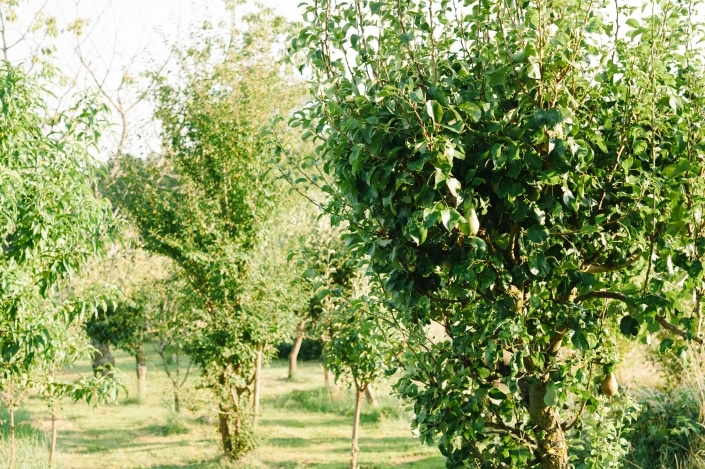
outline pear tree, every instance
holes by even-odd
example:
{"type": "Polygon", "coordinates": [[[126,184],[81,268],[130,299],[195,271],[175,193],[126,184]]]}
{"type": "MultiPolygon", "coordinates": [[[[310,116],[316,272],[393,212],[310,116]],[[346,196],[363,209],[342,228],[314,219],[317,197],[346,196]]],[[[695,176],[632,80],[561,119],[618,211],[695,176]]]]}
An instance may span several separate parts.
{"type": "Polygon", "coordinates": [[[623,438],[633,407],[622,393],[615,394],[613,375],[619,361],[614,339],[618,333],[647,340],[664,331],[663,349],[697,341],[702,308],[692,306],[693,291],[702,292],[703,272],[703,104],[703,26],[695,15],[699,2],[649,1],[640,8],[611,1],[541,0],[487,2],[466,0],[318,0],[307,3],[304,26],[291,42],[291,49],[311,78],[313,101],[291,119],[317,145],[316,162],[325,174],[320,187],[330,195],[328,210],[350,229],[349,242],[367,255],[391,297],[409,341],[396,391],[413,404],[421,439],[437,443],[449,467],[510,468],[618,467],[623,438]],[[441,340],[427,341],[423,329],[433,322],[445,331],[441,340]]]}

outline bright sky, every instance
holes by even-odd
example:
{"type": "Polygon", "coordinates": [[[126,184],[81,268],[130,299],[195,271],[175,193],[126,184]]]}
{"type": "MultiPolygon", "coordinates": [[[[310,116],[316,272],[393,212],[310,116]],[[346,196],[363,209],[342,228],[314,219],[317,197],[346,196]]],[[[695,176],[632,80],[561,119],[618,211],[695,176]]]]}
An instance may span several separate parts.
{"type": "MultiPolygon", "coordinates": [[[[232,16],[225,8],[225,0],[26,0],[18,10],[18,21],[8,25],[7,42],[11,44],[24,33],[40,11],[57,18],[57,29],[63,30],[76,19],[87,20],[81,39],[69,33],[48,41],[57,45],[56,60],[61,70],[75,81],[77,87],[94,87],[97,80],[116,101],[118,96],[126,107],[136,100],[129,90],[117,90],[124,73],[138,79],[140,73],[154,68],[169,57],[169,45],[189,36],[189,32],[199,29],[206,20],[213,24],[231,21],[232,16]],[[78,60],[80,50],[84,65],[78,60]]],[[[151,113],[149,107],[139,103],[131,112],[132,126],[130,130],[131,138],[128,150],[138,154],[156,150],[156,129],[145,124],[151,113]]],[[[30,35],[9,51],[12,62],[27,62],[32,51],[38,50],[44,44],[38,40],[46,35],[40,32],[34,38],[30,35]]],[[[301,20],[298,5],[302,0],[258,0],[265,6],[294,21],[301,20]]],[[[248,0],[248,4],[236,6],[235,15],[239,17],[255,10],[254,0],[248,0]]],[[[103,152],[110,153],[122,126],[116,125],[113,129],[115,135],[106,140],[103,152]]]]}

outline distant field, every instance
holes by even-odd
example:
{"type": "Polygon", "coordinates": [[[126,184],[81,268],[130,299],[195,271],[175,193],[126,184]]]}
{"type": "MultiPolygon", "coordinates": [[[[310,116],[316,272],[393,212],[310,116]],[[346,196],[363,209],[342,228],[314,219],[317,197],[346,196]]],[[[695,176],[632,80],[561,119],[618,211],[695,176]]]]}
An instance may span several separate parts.
{"type": "MultiPolygon", "coordinates": [[[[262,410],[259,432],[262,438],[261,446],[243,462],[230,464],[221,459],[217,429],[213,416],[205,407],[209,393],[194,388],[197,376],[192,377],[185,408],[191,402],[201,401],[201,410],[184,409],[179,417],[171,409],[172,395],[169,381],[154,361],[149,370],[147,400],[141,404],[135,400],[136,383],[133,358],[118,352],[116,358],[130,396],[122,395],[117,404],[94,407],[82,402],[63,401],[60,409],[56,467],[61,469],[182,468],[305,468],[332,469],[349,467],[350,440],[353,398],[341,386],[337,400],[331,403],[325,388],[321,366],[317,363],[302,363],[299,367],[299,377],[293,382],[286,380],[286,362],[275,362],[264,370],[262,410]]],[[[441,469],[446,465],[435,447],[422,447],[410,431],[409,418],[397,402],[383,389],[377,391],[379,403],[377,409],[367,406],[363,412],[359,464],[361,468],[441,469]]],[[[47,467],[49,414],[42,400],[31,397],[18,413],[18,469],[37,469],[47,467]]],[[[8,443],[6,437],[0,443],[0,466],[7,466],[8,443]]],[[[88,363],[75,367],[67,374],[90,373],[88,363]]]]}

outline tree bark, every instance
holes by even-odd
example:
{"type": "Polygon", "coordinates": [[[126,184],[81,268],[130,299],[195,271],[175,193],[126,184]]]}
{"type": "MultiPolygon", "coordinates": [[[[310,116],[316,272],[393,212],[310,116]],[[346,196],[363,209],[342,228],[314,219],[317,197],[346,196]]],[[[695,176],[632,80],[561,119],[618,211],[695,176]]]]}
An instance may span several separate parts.
{"type": "Polygon", "coordinates": [[[111,352],[109,344],[100,342],[92,338],[92,346],[96,349],[93,353],[93,358],[92,367],[95,375],[106,376],[113,376],[115,364],[115,360],[111,352]]]}
{"type": "Polygon", "coordinates": [[[353,428],[351,446],[351,450],[350,469],[357,469],[357,460],[360,449],[358,444],[359,436],[360,417],[362,405],[366,394],[366,387],[356,387],[356,402],[354,416],[353,428]]]}
{"type": "Polygon", "coordinates": [[[366,391],[366,399],[369,404],[374,407],[378,407],[378,402],[376,398],[375,394],[371,386],[367,386],[366,391]]]}
{"type": "Polygon", "coordinates": [[[253,401],[253,429],[256,430],[258,425],[259,416],[260,410],[260,400],[261,378],[261,371],[263,359],[263,346],[258,346],[257,352],[255,374],[254,378],[253,401]]]}
{"type": "Polygon", "coordinates": [[[334,382],[332,374],[330,370],[324,365],[323,367],[325,384],[327,388],[329,395],[330,399],[333,400],[335,396],[334,393],[334,382]]]}
{"type": "Polygon", "coordinates": [[[147,392],[147,383],[146,378],[147,372],[146,357],[143,346],[138,351],[135,355],[136,363],[136,371],[138,387],[138,399],[141,403],[146,400],[147,392]]]}
{"type": "Polygon", "coordinates": [[[219,432],[221,436],[221,439],[224,452],[228,457],[231,457],[233,453],[233,447],[232,438],[229,427],[228,419],[229,413],[223,405],[219,405],[219,413],[218,417],[219,421],[219,432]]]}
{"type": "Polygon", "coordinates": [[[546,383],[542,382],[529,384],[529,413],[532,423],[538,434],[543,436],[539,442],[536,454],[543,469],[569,469],[568,456],[568,448],[564,433],[557,416],[553,410],[545,404],[544,398],[546,393],[546,383]]]}
{"type": "Polygon", "coordinates": [[[297,372],[297,361],[301,346],[303,341],[304,335],[304,330],[306,322],[305,320],[301,320],[297,327],[296,335],[296,339],[294,344],[290,352],[288,357],[289,363],[289,371],[288,378],[293,379],[297,372]]]}
{"type": "Polygon", "coordinates": [[[49,467],[52,468],[54,467],[54,462],[56,450],[57,432],[56,412],[52,408],[51,415],[51,427],[50,444],[49,463],[49,467]]]}

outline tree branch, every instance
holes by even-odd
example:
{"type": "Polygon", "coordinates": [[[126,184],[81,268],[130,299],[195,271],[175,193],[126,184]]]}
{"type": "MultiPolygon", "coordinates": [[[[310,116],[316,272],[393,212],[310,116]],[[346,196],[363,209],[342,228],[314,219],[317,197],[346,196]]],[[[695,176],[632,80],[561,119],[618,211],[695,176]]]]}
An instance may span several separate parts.
{"type": "Polygon", "coordinates": [[[705,343],[702,338],[698,337],[689,337],[688,333],[682,329],[676,326],[671,323],[664,317],[660,315],[656,315],[655,319],[662,327],[668,331],[688,340],[691,340],[701,345],[705,343]]]}
{"type": "Polygon", "coordinates": [[[605,264],[603,265],[589,264],[583,267],[582,270],[583,272],[592,273],[607,273],[621,270],[627,267],[637,261],[641,257],[641,253],[638,252],[633,254],[629,257],[622,263],[618,264],[605,264]]]}
{"type": "Polygon", "coordinates": [[[620,293],[608,291],[592,291],[577,297],[573,300],[577,303],[585,301],[591,299],[599,298],[606,299],[611,299],[628,303],[630,299],[625,295],[620,293]]]}

